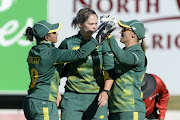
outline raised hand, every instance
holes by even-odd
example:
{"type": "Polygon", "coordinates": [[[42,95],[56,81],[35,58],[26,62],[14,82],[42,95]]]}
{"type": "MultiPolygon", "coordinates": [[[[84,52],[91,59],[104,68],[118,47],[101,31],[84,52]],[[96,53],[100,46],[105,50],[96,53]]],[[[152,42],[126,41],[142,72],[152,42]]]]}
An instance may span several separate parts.
{"type": "Polygon", "coordinates": [[[116,29],[118,25],[117,22],[116,18],[109,15],[105,16],[107,17],[101,18],[101,23],[97,30],[92,34],[92,36],[98,43],[102,44],[104,41],[105,40],[107,39],[108,35],[116,29]]]}

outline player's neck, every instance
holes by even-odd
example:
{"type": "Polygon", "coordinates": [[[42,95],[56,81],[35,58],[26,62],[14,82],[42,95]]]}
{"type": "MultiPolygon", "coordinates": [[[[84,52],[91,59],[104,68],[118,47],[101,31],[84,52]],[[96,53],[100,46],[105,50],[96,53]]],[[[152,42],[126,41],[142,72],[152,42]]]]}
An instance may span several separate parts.
{"type": "Polygon", "coordinates": [[[133,40],[130,41],[126,42],[125,45],[126,48],[133,46],[139,43],[133,40]]]}
{"type": "Polygon", "coordinates": [[[80,33],[84,40],[89,41],[89,40],[91,37],[92,36],[88,34],[81,31],[80,32],[80,33]]]}

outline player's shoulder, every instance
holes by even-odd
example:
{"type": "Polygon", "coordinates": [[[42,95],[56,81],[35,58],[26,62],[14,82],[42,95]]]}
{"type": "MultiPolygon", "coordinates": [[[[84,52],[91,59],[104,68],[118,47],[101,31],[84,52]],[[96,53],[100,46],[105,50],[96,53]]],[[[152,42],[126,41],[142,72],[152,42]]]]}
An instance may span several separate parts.
{"type": "Polygon", "coordinates": [[[140,45],[138,44],[136,45],[132,45],[134,46],[129,47],[129,51],[143,51],[140,45]]]}
{"type": "Polygon", "coordinates": [[[128,52],[133,53],[137,55],[143,57],[141,59],[146,57],[144,56],[146,56],[144,52],[139,44],[135,45],[129,48],[130,49],[125,51],[130,51],[128,52]]]}
{"type": "Polygon", "coordinates": [[[77,35],[73,35],[75,36],[68,37],[63,40],[60,45],[59,48],[64,48],[62,49],[67,48],[69,47],[67,46],[70,46],[74,44],[74,42],[80,41],[79,40],[77,35]]]}
{"type": "Polygon", "coordinates": [[[70,42],[75,41],[79,39],[78,36],[79,35],[73,35],[75,36],[68,37],[63,40],[63,42],[70,42]]]}

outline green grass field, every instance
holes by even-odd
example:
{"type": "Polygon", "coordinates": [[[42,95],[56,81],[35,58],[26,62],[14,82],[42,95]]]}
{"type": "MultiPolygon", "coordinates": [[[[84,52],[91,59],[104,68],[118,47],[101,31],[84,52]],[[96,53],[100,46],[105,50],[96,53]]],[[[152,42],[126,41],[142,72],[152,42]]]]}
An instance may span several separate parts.
{"type": "Polygon", "coordinates": [[[166,109],[171,110],[180,110],[180,96],[170,96],[168,104],[168,108],[166,109]]]}

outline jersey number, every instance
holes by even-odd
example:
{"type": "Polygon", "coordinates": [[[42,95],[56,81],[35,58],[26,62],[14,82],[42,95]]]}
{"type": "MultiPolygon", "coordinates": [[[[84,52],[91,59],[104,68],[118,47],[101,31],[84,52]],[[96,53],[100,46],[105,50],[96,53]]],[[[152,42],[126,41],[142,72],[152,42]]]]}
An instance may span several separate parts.
{"type": "Polygon", "coordinates": [[[32,68],[31,71],[31,79],[32,81],[30,85],[31,88],[34,88],[36,84],[36,82],[38,79],[38,73],[36,69],[34,68],[32,68]]]}

